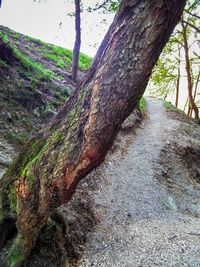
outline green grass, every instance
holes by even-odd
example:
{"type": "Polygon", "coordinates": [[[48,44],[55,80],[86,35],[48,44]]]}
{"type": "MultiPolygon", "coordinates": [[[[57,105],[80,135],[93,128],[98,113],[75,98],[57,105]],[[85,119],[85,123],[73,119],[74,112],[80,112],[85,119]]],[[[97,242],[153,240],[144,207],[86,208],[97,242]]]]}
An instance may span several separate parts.
{"type": "Polygon", "coordinates": [[[177,111],[177,108],[169,102],[165,100],[162,100],[165,107],[168,109],[173,111],[177,111]]]}
{"type": "Polygon", "coordinates": [[[14,33],[13,32],[12,37],[19,39],[20,38],[20,34],[18,33],[14,33]]]}
{"type": "MultiPolygon", "coordinates": [[[[24,40],[28,41],[33,42],[26,45],[27,50],[28,49],[36,43],[40,45],[41,46],[40,48],[36,47],[37,52],[38,51],[40,50],[44,52],[42,55],[47,58],[56,62],[58,67],[63,68],[63,69],[69,65],[72,65],[73,53],[73,51],[68,49],[63,48],[55,45],[46,43],[38,39],[32,38],[34,37],[25,36],[24,40]]],[[[38,64],[34,62],[31,63],[29,58],[23,55],[22,54],[18,49],[14,48],[13,47],[15,53],[19,56],[22,61],[22,62],[27,69],[31,67],[35,68],[39,71],[46,73],[51,76],[51,75],[55,76],[54,72],[48,73],[51,72],[47,70],[40,64],[38,64]]],[[[93,59],[93,58],[90,57],[80,52],[79,57],[79,67],[83,70],[87,70],[89,66],[90,66],[93,59]]],[[[2,38],[4,43],[8,43],[9,41],[8,36],[0,31],[0,35],[2,38]]],[[[20,34],[16,33],[12,33],[12,37],[20,38],[20,34]]]]}
{"type": "Polygon", "coordinates": [[[31,72],[25,72],[22,74],[26,77],[28,77],[32,75],[31,72]]]}
{"type": "Polygon", "coordinates": [[[51,101],[54,105],[58,106],[62,106],[63,104],[64,103],[56,99],[52,99],[52,101],[51,101]]]}
{"type": "MultiPolygon", "coordinates": [[[[62,57],[63,59],[64,62],[65,60],[68,64],[72,65],[73,51],[68,49],[63,48],[58,46],[52,45],[49,46],[52,48],[52,53],[54,53],[54,55],[51,54],[51,56],[53,60],[58,62],[58,58],[62,57]]],[[[82,53],[80,53],[79,56],[79,67],[84,70],[85,70],[90,66],[93,59],[93,58],[90,57],[82,53]]]]}
{"type": "Polygon", "coordinates": [[[29,36],[25,36],[24,40],[25,39],[27,41],[35,42],[42,45],[46,45],[47,44],[43,42],[39,39],[34,38],[29,36]]]}
{"type": "Polygon", "coordinates": [[[140,100],[139,105],[140,110],[145,111],[146,109],[146,100],[143,96],[140,100]]]}
{"type": "Polygon", "coordinates": [[[8,43],[9,42],[8,37],[6,34],[2,33],[2,31],[0,31],[0,36],[3,40],[4,43],[8,43]]]}
{"type": "Polygon", "coordinates": [[[160,99],[162,100],[164,105],[169,111],[173,111],[183,114],[188,117],[184,112],[184,111],[181,110],[177,108],[172,104],[171,103],[166,101],[167,100],[160,99]]]}
{"type": "Polygon", "coordinates": [[[3,65],[3,67],[8,67],[8,65],[4,60],[0,59],[0,65],[3,65]]]}
{"type": "Polygon", "coordinates": [[[70,58],[71,60],[73,56],[73,54],[72,50],[66,49],[58,46],[52,45],[51,44],[52,53],[56,54],[58,56],[66,56],[70,58]]]}
{"type": "Polygon", "coordinates": [[[58,61],[58,59],[56,55],[52,54],[44,54],[43,56],[56,62],[58,61]]]}
{"type": "Polygon", "coordinates": [[[18,56],[20,60],[24,67],[25,68],[29,71],[31,71],[36,70],[34,71],[38,73],[36,74],[42,75],[51,80],[55,75],[52,71],[48,70],[45,68],[44,68],[42,64],[39,64],[30,60],[30,59],[21,53],[16,47],[12,48],[14,53],[18,56]]]}
{"type": "Polygon", "coordinates": [[[91,65],[93,58],[90,57],[82,53],[80,53],[79,58],[79,67],[84,70],[88,70],[86,69],[91,65]]]}
{"type": "Polygon", "coordinates": [[[49,54],[43,54],[43,56],[51,60],[56,62],[58,67],[65,69],[63,68],[67,67],[67,65],[64,61],[62,57],[58,56],[54,55],[56,54],[51,54],[47,53],[49,54]]]}

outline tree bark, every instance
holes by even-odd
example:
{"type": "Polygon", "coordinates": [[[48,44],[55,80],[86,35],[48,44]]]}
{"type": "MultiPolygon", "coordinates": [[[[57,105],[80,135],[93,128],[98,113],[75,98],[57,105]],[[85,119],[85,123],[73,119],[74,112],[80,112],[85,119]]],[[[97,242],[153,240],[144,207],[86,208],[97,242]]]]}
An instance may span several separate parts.
{"type": "MultiPolygon", "coordinates": [[[[195,103],[196,94],[197,96],[197,91],[199,80],[200,74],[199,74],[196,81],[194,90],[193,99],[195,103]]],[[[191,106],[189,106],[188,111],[188,116],[192,117],[193,109],[192,110],[191,106]]]]}
{"type": "Polygon", "coordinates": [[[112,145],[123,121],[131,113],[143,94],[154,66],[162,50],[179,19],[185,4],[185,0],[178,0],[174,1],[168,0],[123,0],[117,13],[105,37],[94,61],[97,65],[93,64],[73,94],[68,100],[55,118],[41,131],[25,145],[17,158],[10,167],[0,183],[0,203],[1,211],[0,224],[5,226],[6,220],[13,219],[16,223],[18,234],[9,253],[5,266],[19,266],[28,255],[35,244],[40,230],[44,225],[53,211],[62,204],[69,201],[74,192],[78,182],[103,161],[107,152],[112,145]]]}
{"type": "Polygon", "coordinates": [[[176,96],[175,103],[175,107],[178,108],[179,91],[180,87],[180,48],[179,46],[178,53],[178,74],[176,84],[176,96]]]}
{"type": "Polygon", "coordinates": [[[187,75],[188,89],[188,96],[190,104],[189,106],[188,115],[190,115],[190,108],[194,110],[195,115],[195,119],[199,119],[199,112],[198,108],[195,103],[193,98],[192,91],[193,87],[191,73],[190,65],[189,52],[189,50],[187,36],[186,26],[187,27],[181,20],[181,23],[183,31],[182,30],[183,35],[184,47],[185,52],[186,70],[187,75]]]}
{"type": "Polygon", "coordinates": [[[74,46],[73,52],[72,69],[72,78],[76,83],[77,77],[78,67],[79,57],[81,41],[81,30],[80,23],[81,25],[80,14],[80,0],[75,0],[75,28],[76,34],[74,46]]]}
{"type": "Polygon", "coordinates": [[[198,86],[200,78],[200,69],[199,71],[199,75],[198,73],[197,79],[195,85],[194,93],[193,97],[194,101],[195,101],[197,93],[198,86]]]}
{"type": "Polygon", "coordinates": [[[175,103],[175,107],[178,108],[178,103],[179,95],[180,81],[180,76],[177,77],[176,88],[176,96],[175,103]]]}

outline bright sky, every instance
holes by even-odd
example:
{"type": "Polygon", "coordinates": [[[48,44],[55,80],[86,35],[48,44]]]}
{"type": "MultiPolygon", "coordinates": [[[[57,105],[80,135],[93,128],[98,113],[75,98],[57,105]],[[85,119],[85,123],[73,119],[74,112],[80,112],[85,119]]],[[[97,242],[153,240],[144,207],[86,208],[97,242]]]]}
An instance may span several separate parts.
{"type": "MultiPolygon", "coordinates": [[[[2,0],[2,5],[0,9],[0,25],[3,25],[23,34],[39,39],[45,42],[53,43],[69,49],[73,49],[75,33],[74,18],[66,15],[69,13],[74,12],[74,0],[36,0],[34,3],[34,0],[2,0]],[[59,26],[62,21],[62,27],[59,26]]],[[[114,14],[107,15],[96,12],[91,13],[85,12],[81,14],[82,41],[81,46],[81,51],[86,54],[93,57],[103,38],[107,31],[109,26],[113,20],[114,14]],[[105,19],[107,20],[107,25],[101,22],[105,19]]],[[[92,0],[85,0],[82,2],[88,6],[94,7],[96,1],[92,0]]],[[[184,81],[182,87],[186,89],[186,81],[184,81]]],[[[182,98],[179,102],[185,103],[182,98]]],[[[185,97],[187,93],[184,89],[185,93],[185,97]]],[[[182,97],[183,95],[183,88],[182,90],[182,97]]]]}
{"type": "MultiPolygon", "coordinates": [[[[8,27],[16,31],[35,38],[40,39],[43,41],[56,44],[69,49],[73,49],[75,32],[74,17],[67,16],[68,13],[74,12],[74,1],[68,0],[43,0],[34,2],[34,0],[2,0],[2,5],[0,9],[0,24],[8,27]],[[59,26],[62,21],[62,27],[59,26]]],[[[80,50],[90,56],[94,56],[98,47],[100,44],[108,28],[112,21],[114,14],[107,15],[103,14],[98,14],[97,12],[91,13],[84,12],[81,15],[82,41],[80,50]],[[107,25],[101,22],[106,18],[107,22],[107,25]],[[96,48],[92,47],[96,44],[96,48]]],[[[94,0],[85,0],[86,5],[94,6],[94,0]]]]}

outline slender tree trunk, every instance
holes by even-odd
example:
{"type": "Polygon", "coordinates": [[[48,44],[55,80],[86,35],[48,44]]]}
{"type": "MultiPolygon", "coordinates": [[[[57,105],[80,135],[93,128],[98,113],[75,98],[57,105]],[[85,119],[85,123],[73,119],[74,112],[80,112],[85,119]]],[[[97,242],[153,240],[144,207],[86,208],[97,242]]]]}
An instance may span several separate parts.
{"type": "Polygon", "coordinates": [[[199,73],[197,77],[196,83],[195,84],[195,88],[193,97],[194,101],[195,101],[197,93],[198,83],[199,85],[200,74],[200,70],[199,73]]]}
{"type": "Polygon", "coordinates": [[[179,94],[180,82],[180,67],[178,70],[179,73],[178,74],[176,85],[176,95],[175,106],[177,109],[178,105],[179,94]]]}
{"type": "Polygon", "coordinates": [[[177,109],[178,105],[179,94],[180,84],[180,47],[179,45],[178,56],[178,64],[179,62],[178,67],[178,73],[176,85],[176,93],[175,106],[177,109]]]}
{"type": "Polygon", "coordinates": [[[98,52],[94,62],[99,64],[92,65],[72,96],[68,100],[55,118],[41,131],[25,145],[17,158],[10,167],[0,182],[0,206],[1,210],[0,217],[0,231],[5,227],[7,221],[13,219],[16,223],[18,234],[9,253],[5,266],[19,266],[30,252],[31,248],[34,246],[40,230],[45,224],[47,219],[56,208],[70,199],[74,192],[78,182],[103,161],[108,150],[112,145],[123,121],[131,113],[143,94],[154,66],[164,46],[168,40],[183,11],[185,0],[144,0],[123,0],[111,26],[100,47],[102,54],[98,52]]]}
{"type": "Polygon", "coordinates": [[[189,100],[188,97],[187,97],[184,107],[183,111],[186,113],[186,109],[189,104],[189,100]]]}
{"type": "Polygon", "coordinates": [[[76,83],[77,77],[78,67],[79,57],[81,41],[81,31],[80,22],[81,24],[80,17],[80,0],[75,0],[75,26],[76,36],[73,52],[72,69],[72,78],[76,83]]]}
{"type": "MultiPolygon", "coordinates": [[[[197,80],[195,86],[193,97],[195,103],[195,97],[196,99],[197,90],[199,81],[200,73],[197,78],[197,80]]],[[[192,117],[193,110],[190,105],[188,111],[188,116],[192,117]]]]}
{"type": "MultiPolygon", "coordinates": [[[[181,22],[183,31],[183,35],[184,45],[185,54],[186,68],[187,77],[188,85],[188,95],[190,103],[190,106],[192,110],[193,108],[195,115],[195,119],[199,119],[199,113],[198,108],[195,103],[193,97],[192,92],[193,84],[192,85],[191,71],[190,66],[189,51],[187,36],[186,26],[187,27],[183,22],[181,22]]],[[[188,115],[190,115],[190,111],[188,111],[188,115]]]]}
{"type": "Polygon", "coordinates": [[[191,107],[191,106],[188,107],[188,111],[187,115],[190,117],[191,117],[192,111],[193,111],[191,107]]]}

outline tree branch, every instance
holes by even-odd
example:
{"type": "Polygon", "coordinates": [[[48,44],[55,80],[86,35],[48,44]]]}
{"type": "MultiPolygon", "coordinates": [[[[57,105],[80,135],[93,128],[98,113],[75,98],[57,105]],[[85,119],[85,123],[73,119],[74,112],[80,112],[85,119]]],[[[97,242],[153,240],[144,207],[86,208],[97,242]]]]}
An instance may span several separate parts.
{"type": "Polygon", "coordinates": [[[186,21],[182,19],[181,21],[194,29],[199,33],[200,33],[200,29],[199,29],[194,25],[189,22],[186,22],[186,21]]]}
{"type": "Polygon", "coordinates": [[[184,44],[179,41],[178,38],[177,39],[174,35],[173,37],[175,40],[176,41],[183,47],[184,47],[184,44]]]}
{"type": "Polygon", "coordinates": [[[187,10],[185,9],[184,11],[190,15],[199,19],[200,19],[200,17],[198,15],[194,14],[193,14],[187,10]]]}
{"type": "Polygon", "coordinates": [[[103,3],[95,8],[89,8],[89,11],[96,11],[100,9],[106,5],[107,3],[111,1],[112,0],[105,0],[103,3]]]}

